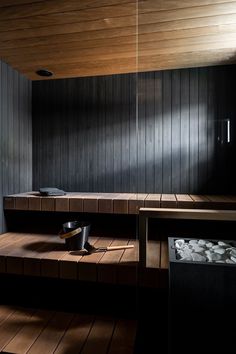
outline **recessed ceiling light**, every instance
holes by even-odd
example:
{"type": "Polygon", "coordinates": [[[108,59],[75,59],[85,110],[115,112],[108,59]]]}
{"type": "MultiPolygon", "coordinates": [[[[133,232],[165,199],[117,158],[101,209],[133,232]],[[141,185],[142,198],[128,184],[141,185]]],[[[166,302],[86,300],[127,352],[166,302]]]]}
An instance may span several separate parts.
{"type": "Polygon", "coordinates": [[[50,71],[45,69],[40,69],[36,71],[36,74],[40,76],[47,77],[49,77],[53,75],[53,72],[50,71]]]}

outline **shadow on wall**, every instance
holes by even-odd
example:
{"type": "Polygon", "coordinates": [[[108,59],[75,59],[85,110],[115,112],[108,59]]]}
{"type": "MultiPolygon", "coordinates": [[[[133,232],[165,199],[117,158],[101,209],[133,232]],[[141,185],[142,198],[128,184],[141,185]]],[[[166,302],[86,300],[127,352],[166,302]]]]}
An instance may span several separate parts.
{"type": "Polygon", "coordinates": [[[34,188],[51,185],[70,191],[125,192],[170,193],[235,193],[234,181],[235,175],[232,161],[235,148],[235,128],[233,87],[235,75],[235,66],[216,67],[174,70],[139,74],[137,85],[133,74],[91,78],[85,78],[34,83],[33,90],[35,108],[33,116],[34,139],[39,143],[35,145],[34,156],[34,188]],[[227,128],[222,127],[222,122],[230,121],[230,142],[222,141],[222,136],[227,128]],[[138,109],[136,112],[136,93],[138,93],[138,109]]]}

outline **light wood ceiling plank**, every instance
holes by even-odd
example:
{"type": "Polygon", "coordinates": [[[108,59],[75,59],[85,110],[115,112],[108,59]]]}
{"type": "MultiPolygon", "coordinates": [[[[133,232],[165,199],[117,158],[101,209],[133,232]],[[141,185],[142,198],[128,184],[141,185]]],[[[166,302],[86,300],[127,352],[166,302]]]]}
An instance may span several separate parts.
{"type": "MultiPolygon", "coordinates": [[[[115,73],[113,72],[120,73],[124,73],[135,72],[136,62],[135,56],[133,59],[129,58],[128,59],[108,60],[100,62],[92,61],[94,62],[85,62],[83,66],[75,63],[68,65],[49,66],[49,70],[51,70],[55,73],[54,78],[77,77],[92,76],[107,75],[111,75],[115,73]]],[[[39,77],[35,72],[30,72],[26,70],[22,66],[21,72],[31,79],[35,80],[44,79],[39,77]]]]}
{"type": "MultiPolygon", "coordinates": [[[[212,38],[207,38],[204,43],[192,43],[191,39],[183,43],[179,42],[175,43],[171,46],[160,47],[160,44],[156,46],[156,42],[145,42],[140,45],[138,60],[142,57],[151,57],[159,55],[176,54],[183,53],[204,51],[207,50],[228,49],[236,47],[236,32],[230,41],[222,38],[222,41],[212,42],[212,38]]],[[[75,63],[83,67],[85,66],[85,57],[86,59],[86,63],[90,62],[94,62],[94,57],[96,63],[101,63],[106,61],[130,58],[132,59],[136,57],[135,44],[133,48],[121,50],[113,51],[112,50],[108,53],[101,51],[92,49],[85,54],[80,56],[76,54],[70,55],[65,54],[57,57],[57,65],[69,65],[75,63]]],[[[55,63],[55,57],[51,58],[39,58],[32,60],[25,60],[23,56],[22,58],[15,61],[13,59],[11,63],[16,69],[20,69],[23,65],[26,71],[35,71],[41,67],[49,67],[55,63]]],[[[5,59],[8,61],[9,57],[5,59]]]]}
{"type": "Polygon", "coordinates": [[[236,13],[236,2],[229,2],[229,3],[209,5],[205,6],[199,6],[180,9],[169,10],[165,11],[152,11],[143,13],[139,12],[138,20],[142,25],[142,19],[145,19],[145,23],[149,18],[149,23],[159,23],[163,22],[180,20],[189,19],[199,18],[210,17],[221,15],[234,14],[236,13]]]}
{"type": "Polygon", "coordinates": [[[61,34],[53,35],[48,34],[47,36],[29,36],[23,39],[15,39],[11,38],[11,33],[10,32],[10,36],[6,35],[4,38],[5,32],[0,34],[0,38],[1,48],[14,46],[17,47],[25,47],[29,44],[34,42],[48,45],[60,42],[61,43],[72,41],[84,41],[94,39],[121,37],[137,33],[135,26],[124,26],[120,28],[111,28],[103,29],[95,31],[88,31],[73,33],[66,33],[61,29],[61,34]],[[6,41],[6,37],[9,37],[8,39],[6,41]],[[128,32],[126,35],[126,31],[128,32]]]}
{"type": "MultiPolygon", "coordinates": [[[[28,31],[24,29],[7,31],[7,26],[11,28],[17,28],[17,22],[15,25],[4,21],[0,21],[0,29],[5,31],[0,34],[0,41],[23,38],[49,36],[47,35],[59,34],[93,30],[100,28],[122,27],[124,25],[124,21],[127,20],[127,26],[131,24],[135,26],[136,18],[135,17],[136,10],[134,5],[129,3],[130,4],[124,4],[105,7],[98,9],[91,9],[79,11],[77,16],[75,12],[69,13],[69,15],[57,14],[53,21],[53,25],[48,27],[51,23],[46,21],[46,15],[45,19],[41,18],[40,25],[45,25],[41,27],[34,27],[37,23],[37,19],[31,16],[30,21],[34,23],[33,28],[31,26],[28,31]],[[62,27],[62,23],[66,23],[62,27]],[[126,19],[121,16],[127,17],[126,19]],[[57,25],[54,24],[58,21],[57,25]]],[[[195,7],[194,11],[190,8],[167,11],[154,12],[143,14],[140,13],[138,17],[138,24],[140,25],[144,24],[170,22],[174,21],[185,20],[200,19],[201,22],[205,17],[206,26],[209,22],[207,18],[216,16],[229,15],[236,15],[236,2],[229,3],[195,7]]]]}
{"type": "Polygon", "coordinates": [[[151,32],[139,32],[138,39],[139,42],[149,41],[151,39],[152,41],[157,40],[169,40],[173,39],[173,40],[181,38],[188,38],[197,37],[201,38],[205,36],[214,35],[219,35],[230,34],[236,32],[236,21],[235,23],[227,25],[215,26],[203,27],[199,27],[187,29],[175,30],[176,31],[170,30],[159,32],[160,31],[155,32],[155,26],[154,26],[148,30],[151,32]]]}
{"type": "Polygon", "coordinates": [[[39,3],[26,4],[15,6],[10,6],[1,8],[0,17],[0,21],[3,21],[7,19],[15,19],[39,16],[47,16],[47,14],[54,14],[59,13],[65,16],[72,11],[78,11],[81,16],[88,16],[93,19],[106,14],[108,12],[113,8],[114,13],[117,9],[122,13],[126,13],[130,11],[130,9],[136,9],[135,0],[85,0],[81,1],[75,0],[50,0],[48,1],[43,1],[39,3]]]}
{"type": "MultiPolygon", "coordinates": [[[[223,41],[217,45],[217,43],[206,43],[198,46],[194,45],[185,48],[176,46],[172,48],[169,48],[165,51],[158,48],[152,48],[154,44],[150,43],[145,46],[145,50],[141,51],[138,58],[139,64],[142,58],[148,61],[151,57],[166,56],[169,54],[178,56],[179,54],[192,53],[196,53],[196,47],[199,53],[209,51],[215,51],[224,49],[236,52],[235,48],[236,38],[232,46],[229,44],[223,41]],[[220,47],[218,50],[218,46],[220,47]]],[[[82,58],[76,62],[72,63],[52,64],[48,66],[51,71],[53,67],[55,72],[56,72],[64,67],[66,69],[71,69],[79,67],[85,69],[93,65],[98,68],[103,66],[105,64],[108,66],[115,64],[124,63],[129,63],[128,59],[124,58],[115,58],[111,59],[104,59],[100,60],[99,58],[90,58],[90,60],[86,58],[82,58]],[[114,63],[112,60],[114,59],[114,63]]],[[[38,68],[37,64],[32,63],[27,67],[23,62],[22,64],[26,69],[26,71],[36,71],[38,68]]],[[[131,58],[135,59],[136,56],[135,53],[131,53],[131,58]]]]}
{"type": "MultiPolygon", "coordinates": [[[[155,70],[173,69],[177,67],[181,68],[186,67],[197,67],[209,65],[217,65],[235,63],[235,49],[224,50],[202,51],[197,57],[195,52],[169,55],[162,55],[142,58],[141,56],[139,59],[138,71],[150,71],[151,66],[155,70]]],[[[86,68],[83,68],[75,64],[71,67],[65,66],[56,67],[54,66],[49,69],[54,70],[55,74],[54,78],[75,77],[106,75],[113,74],[115,69],[117,74],[128,73],[132,73],[136,72],[136,68],[135,57],[133,62],[127,59],[123,60],[109,62],[109,64],[104,62],[104,65],[94,63],[87,63],[86,68]]],[[[33,72],[24,71],[24,74],[31,78],[33,80],[37,80],[40,78],[33,72]]]]}
{"type": "Polygon", "coordinates": [[[175,31],[179,30],[197,28],[202,27],[206,27],[213,26],[221,26],[236,23],[236,12],[235,14],[223,15],[216,16],[210,17],[205,17],[193,19],[181,20],[162,22],[164,23],[151,22],[148,15],[141,15],[139,18],[138,33],[161,32],[169,30],[170,31],[175,31]]]}
{"type": "Polygon", "coordinates": [[[175,9],[194,8],[200,6],[205,6],[218,4],[231,3],[235,3],[236,1],[234,0],[180,0],[149,0],[139,0],[138,5],[138,12],[141,13],[166,10],[175,9]]]}
{"type": "Polygon", "coordinates": [[[29,4],[33,3],[42,2],[42,0],[1,0],[0,3],[0,8],[5,7],[13,6],[14,5],[18,5],[29,4]]]}
{"type": "Polygon", "coordinates": [[[75,42],[71,42],[69,37],[67,42],[61,43],[59,41],[55,41],[55,43],[47,42],[42,46],[40,41],[34,41],[31,46],[26,47],[12,48],[4,47],[0,45],[0,56],[12,56],[20,54],[20,53],[29,54],[33,52],[38,53],[52,53],[59,48],[61,52],[73,48],[75,49],[93,48],[117,45],[130,44],[135,43],[137,38],[133,32],[133,28],[127,28],[123,30],[127,33],[127,36],[119,36],[119,32],[117,32],[117,37],[115,37],[115,33],[113,33],[114,37],[108,38],[102,38],[87,40],[83,40],[75,42]]]}
{"type": "Polygon", "coordinates": [[[161,70],[181,68],[195,67],[210,66],[222,65],[227,64],[236,64],[236,59],[235,48],[227,49],[208,50],[200,52],[196,56],[196,52],[191,52],[175,54],[167,54],[162,55],[152,56],[139,57],[139,61],[138,70],[141,72],[150,71],[151,66],[155,70],[161,70]]]}
{"type": "MultiPolygon", "coordinates": [[[[32,61],[37,62],[42,65],[52,64],[56,55],[58,60],[63,60],[63,58],[71,58],[71,62],[75,61],[78,57],[81,61],[85,57],[98,57],[111,58],[112,56],[120,55],[120,53],[127,53],[128,57],[131,53],[136,53],[136,45],[135,36],[133,36],[131,40],[128,36],[128,44],[124,41],[122,45],[121,44],[117,45],[113,44],[108,46],[106,42],[100,43],[104,45],[95,47],[99,43],[95,42],[90,48],[83,48],[86,43],[82,43],[82,48],[76,46],[72,43],[67,42],[67,48],[63,51],[60,43],[54,47],[52,52],[44,51],[40,52],[40,50],[35,53],[34,48],[28,53],[20,50],[17,56],[15,51],[10,55],[4,57],[5,60],[10,62],[14,65],[23,61],[28,66],[32,61]]],[[[191,44],[199,45],[204,43],[224,41],[228,43],[236,38],[236,24],[228,26],[227,30],[221,31],[218,26],[209,27],[207,33],[205,32],[204,28],[190,30],[176,31],[171,31],[159,33],[143,34],[139,35],[138,39],[139,45],[139,52],[155,47],[161,50],[168,47],[173,48],[177,46],[182,46],[183,50],[191,44]]]]}
{"type": "MultiPolygon", "coordinates": [[[[50,26],[50,34],[52,30],[54,32],[59,29],[63,25],[64,32],[74,32],[76,27],[76,32],[90,31],[94,30],[125,26],[125,22],[134,25],[136,24],[136,17],[134,14],[129,15],[129,14],[121,16],[114,12],[112,17],[106,16],[105,19],[103,15],[101,19],[93,20],[89,20],[77,12],[70,12],[72,13],[62,14],[59,13],[55,14],[51,14],[43,16],[30,17],[25,19],[19,19],[0,21],[0,32],[3,32],[11,30],[11,32],[15,32],[20,31],[19,38],[24,37],[23,33],[26,33],[26,29],[33,30],[34,28],[35,34],[39,33],[41,37],[41,35],[48,35],[49,28],[50,26]]],[[[14,34],[12,34],[12,35],[14,39],[14,34]]]]}
{"type": "Polygon", "coordinates": [[[157,50],[163,50],[167,49],[178,48],[178,47],[183,48],[183,51],[191,46],[195,46],[201,50],[201,45],[214,43],[217,47],[217,43],[221,46],[222,42],[226,44],[226,43],[232,46],[234,45],[236,38],[236,31],[232,31],[231,33],[220,33],[207,35],[198,36],[194,37],[192,36],[181,38],[166,39],[159,36],[154,37],[154,34],[144,35],[140,35],[138,41],[139,44],[138,49],[138,54],[140,51],[147,50],[148,48],[152,49],[153,47],[157,50]]]}
{"type": "Polygon", "coordinates": [[[23,63],[25,67],[34,67],[37,65],[40,67],[44,67],[55,63],[55,57],[57,57],[57,63],[59,64],[63,63],[84,62],[86,57],[86,61],[93,61],[95,57],[96,59],[103,60],[115,58],[126,58],[135,57],[136,53],[136,43],[134,42],[126,45],[118,46],[103,47],[75,50],[72,48],[62,52],[59,46],[57,51],[51,53],[49,52],[40,54],[32,52],[31,54],[27,55],[22,54],[15,56],[4,57],[4,61],[11,62],[11,64],[15,66],[15,68],[20,67],[23,63]]]}
{"type": "MultiPolygon", "coordinates": [[[[53,50],[49,52],[47,47],[37,47],[36,53],[34,47],[30,48],[23,48],[19,50],[5,51],[2,48],[2,52],[9,61],[15,63],[19,60],[24,60],[26,64],[33,60],[43,58],[45,62],[48,58],[51,62],[55,56],[77,56],[81,58],[91,54],[91,50],[94,50],[94,55],[101,55],[104,53],[114,53],[114,57],[118,52],[131,51],[135,51],[136,43],[136,36],[128,36],[123,38],[119,38],[119,43],[115,43],[105,38],[104,40],[100,41],[95,40],[88,43],[87,41],[75,42],[67,42],[65,48],[60,42],[52,46],[53,50]]],[[[236,31],[236,24],[221,27],[215,26],[209,27],[206,33],[205,28],[197,28],[189,30],[172,31],[140,34],[138,40],[140,46],[139,50],[142,50],[142,42],[144,46],[151,42],[151,45],[158,47],[159,49],[178,46],[187,46],[190,44],[197,44],[221,41],[229,41],[234,40],[236,31]]]]}

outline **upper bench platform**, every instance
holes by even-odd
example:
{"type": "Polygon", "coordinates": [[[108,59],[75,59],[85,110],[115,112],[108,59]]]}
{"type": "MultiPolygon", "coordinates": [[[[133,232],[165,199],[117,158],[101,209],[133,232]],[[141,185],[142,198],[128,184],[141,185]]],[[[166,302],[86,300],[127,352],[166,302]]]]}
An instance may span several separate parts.
{"type": "Polygon", "coordinates": [[[4,196],[4,209],[39,211],[74,212],[122,214],[137,214],[140,207],[155,208],[174,208],[223,209],[236,210],[236,196],[228,195],[206,195],[172,194],[148,194],[114,193],[82,193],[72,192],[68,193],[64,196],[56,197],[43,197],[37,192],[29,192],[19,194],[4,196]]]}

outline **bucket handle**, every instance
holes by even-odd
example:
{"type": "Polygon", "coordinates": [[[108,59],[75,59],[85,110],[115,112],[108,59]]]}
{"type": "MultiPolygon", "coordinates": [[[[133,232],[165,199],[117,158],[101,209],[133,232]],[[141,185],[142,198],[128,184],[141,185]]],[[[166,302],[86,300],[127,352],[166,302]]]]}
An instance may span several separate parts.
{"type": "Polygon", "coordinates": [[[78,227],[80,228],[78,228],[66,233],[63,233],[63,231],[61,231],[60,230],[59,235],[61,239],[65,239],[70,238],[82,232],[82,228],[78,227]]]}

